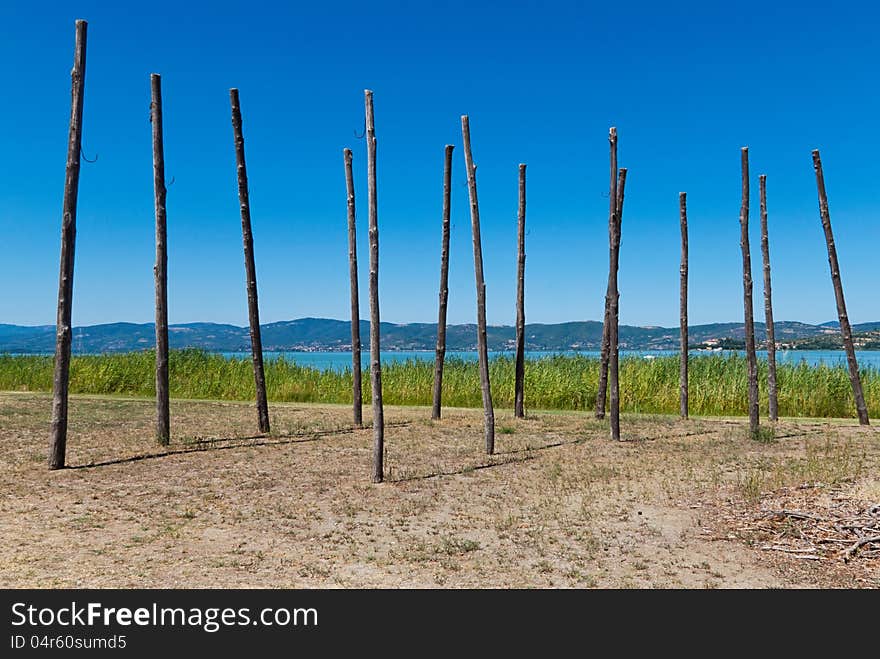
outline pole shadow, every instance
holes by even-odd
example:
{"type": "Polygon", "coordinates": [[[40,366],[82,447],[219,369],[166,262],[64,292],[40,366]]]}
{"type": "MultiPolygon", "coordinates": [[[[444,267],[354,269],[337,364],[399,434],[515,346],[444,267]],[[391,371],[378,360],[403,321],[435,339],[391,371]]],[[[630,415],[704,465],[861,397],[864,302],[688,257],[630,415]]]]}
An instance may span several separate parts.
{"type": "Polygon", "coordinates": [[[448,470],[439,470],[425,474],[386,479],[386,483],[400,483],[413,482],[448,476],[459,475],[506,465],[534,460],[537,456],[531,455],[523,455],[504,460],[496,461],[474,465],[465,465],[459,468],[448,470]]]}
{"type": "MultiPolygon", "coordinates": [[[[66,465],[64,469],[74,470],[87,469],[145,461],[198,452],[228,450],[242,448],[289,445],[289,444],[314,442],[324,437],[331,436],[353,434],[357,432],[372,430],[371,425],[360,428],[351,427],[276,435],[261,434],[242,437],[216,438],[199,439],[190,446],[157,451],[149,453],[77,465],[66,465]]],[[[410,422],[387,423],[385,427],[395,427],[408,426],[410,422]]]]}

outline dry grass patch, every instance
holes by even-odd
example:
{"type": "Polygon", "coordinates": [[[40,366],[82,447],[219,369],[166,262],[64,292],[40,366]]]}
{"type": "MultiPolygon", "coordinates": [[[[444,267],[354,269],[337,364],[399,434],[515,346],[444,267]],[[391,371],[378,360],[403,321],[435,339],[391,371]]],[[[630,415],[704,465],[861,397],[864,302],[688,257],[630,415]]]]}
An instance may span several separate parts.
{"type": "MultiPolygon", "coordinates": [[[[524,421],[500,410],[495,456],[482,452],[482,412],[448,408],[442,421],[431,422],[428,408],[387,408],[387,482],[370,484],[371,430],[352,430],[348,405],[272,404],[272,435],[255,435],[255,409],[244,403],[172,400],[172,442],[166,451],[152,442],[154,402],[140,399],[72,397],[68,469],[51,473],[44,467],[51,399],[41,394],[0,393],[0,585],[17,587],[756,587],[829,585],[819,574],[786,571],[777,558],[716,530],[727,509],[757,505],[767,493],[807,481],[871,489],[867,479],[880,464],[876,431],[836,423],[780,423],[771,442],[751,442],[742,421],[624,416],[625,443],[610,442],[607,425],[586,414],[534,412],[524,421]]],[[[852,562],[829,583],[851,584],[852,562]]]]}

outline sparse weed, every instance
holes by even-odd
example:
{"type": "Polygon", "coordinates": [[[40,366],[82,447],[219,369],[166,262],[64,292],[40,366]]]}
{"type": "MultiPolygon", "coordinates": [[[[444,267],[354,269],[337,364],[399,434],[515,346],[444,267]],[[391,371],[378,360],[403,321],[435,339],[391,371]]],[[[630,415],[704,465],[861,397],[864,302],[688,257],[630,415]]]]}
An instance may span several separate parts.
{"type": "Polygon", "coordinates": [[[755,433],[750,436],[752,440],[762,443],[772,443],[776,438],[775,428],[772,426],[763,425],[758,427],[755,433]]]}
{"type": "Polygon", "coordinates": [[[441,541],[438,547],[438,553],[444,553],[451,556],[466,554],[480,549],[480,545],[477,541],[465,538],[460,538],[448,536],[444,536],[441,541]]]}

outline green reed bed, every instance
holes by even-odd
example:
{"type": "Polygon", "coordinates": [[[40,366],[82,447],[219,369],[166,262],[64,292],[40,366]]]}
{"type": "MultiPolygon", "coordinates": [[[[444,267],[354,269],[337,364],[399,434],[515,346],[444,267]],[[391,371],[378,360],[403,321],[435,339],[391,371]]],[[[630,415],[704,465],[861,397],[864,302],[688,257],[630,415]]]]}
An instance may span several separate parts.
{"type": "MultiPolygon", "coordinates": [[[[591,410],[595,405],[599,360],[585,356],[552,356],[525,362],[526,406],[532,409],[591,410]]],[[[855,411],[846,366],[810,366],[803,363],[778,367],[779,409],[781,416],[832,417],[855,417],[855,411]]],[[[176,398],[245,400],[255,397],[251,361],[194,350],[181,350],[170,354],[170,392],[176,398]]],[[[746,359],[736,355],[700,355],[690,359],[690,410],[693,415],[746,415],[746,359]]],[[[152,396],[154,389],[154,356],[148,352],[73,357],[70,387],[71,393],[152,396]]],[[[624,412],[678,414],[678,356],[653,358],[625,357],[620,361],[621,405],[624,412]]],[[[265,361],[268,396],[271,401],[350,403],[351,371],[318,371],[281,358],[265,361]]],[[[393,405],[431,405],[433,362],[411,360],[383,365],[383,392],[385,403],[393,405]]],[[[0,355],[0,390],[52,391],[53,357],[0,355]]],[[[444,369],[444,405],[458,407],[482,406],[477,363],[449,358],[444,369]]],[[[496,407],[508,408],[513,406],[514,359],[502,356],[489,363],[493,397],[496,407]]],[[[880,370],[862,369],[862,381],[871,416],[880,416],[880,370]]],[[[766,362],[759,362],[762,409],[767,409],[766,362]]],[[[369,372],[364,370],[364,402],[370,401],[369,372]]]]}

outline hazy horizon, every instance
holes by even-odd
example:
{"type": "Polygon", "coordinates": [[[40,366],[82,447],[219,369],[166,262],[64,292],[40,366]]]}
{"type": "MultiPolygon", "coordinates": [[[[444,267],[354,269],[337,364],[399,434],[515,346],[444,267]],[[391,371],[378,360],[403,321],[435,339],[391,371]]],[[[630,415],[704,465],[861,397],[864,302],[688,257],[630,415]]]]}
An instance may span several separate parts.
{"type": "MultiPolygon", "coordinates": [[[[287,323],[302,320],[314,320],[350,323],[350,318],[335,318],[311,316],[269,321],[260,320],[261,326],[279,323],[287,323]]],[[[249,326],[246,320],[242,323],[193,320],[193,321],[170,322],[168,326],[178,326],[198,324],[209,324],[226,325],[245,329],[249,326]]],[[[141,321],[118,320],[114,321],[81,325],[74,324],[72,328],[120,324],[143,325],[153,325],[154,321],[141,321]]],[[[527,320],[525,325],[556,325],[569,323],[592,322],[601,324],[603,320],[589,319],[577,319],[550,323],[527,320]]],[[[798,320],[782,319],[774,318],[774,324],[789,323],[799,323],[807,325],[818,326],[840,322],[836,319],[814,323],[798,320]]],[[[402,326],[407,325],[436,325],[438,320],[428,321],[414,321],[400,322],[382,319],[379,322],[402,326]]],[[[619,324],[633,327],[648,328],[678,329],[679,325],[645,324],[621,323],[619,324]]],[[[743,324],[744,320],[736,320],[714,321],[697,323],[689,322],[690,327],[703,325],[726,324],[743,324]]],[[[55,323],[42,323],[28,324],[0,322],[0,325],[7,325],[21,327],[46,327],[55,326],[55,323]]],[[[514,327],[514,323],[486,323],[492,327],[514,327]]],[[[454,323],[448,322],[447,325],[475,325],[477,320],[454,323]]],[[[879,322],[879,320],[851,321],[851,325],[856,325],[879,322]]],[[[755,326],[764,326],[764,320],[756,317],[755,326]]],[[[360,322],[369,324],[369,317],[361,316],[360,322]]]]}

